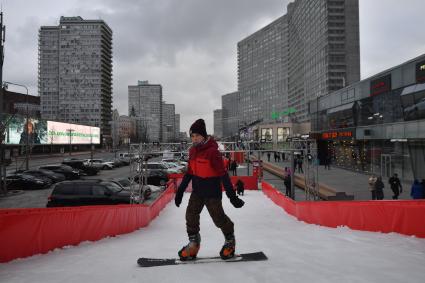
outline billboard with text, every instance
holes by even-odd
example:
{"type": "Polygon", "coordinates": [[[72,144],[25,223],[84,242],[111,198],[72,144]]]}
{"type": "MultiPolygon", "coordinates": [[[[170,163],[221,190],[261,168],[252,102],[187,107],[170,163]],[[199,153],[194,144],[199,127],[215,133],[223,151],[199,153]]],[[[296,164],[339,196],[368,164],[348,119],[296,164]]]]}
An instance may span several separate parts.
{"type": "Polygon", "coordinates": [[[94,127],[81,125],[50,121],[47,121],[48,144],[100,144],[100,127],[94,127]]]}

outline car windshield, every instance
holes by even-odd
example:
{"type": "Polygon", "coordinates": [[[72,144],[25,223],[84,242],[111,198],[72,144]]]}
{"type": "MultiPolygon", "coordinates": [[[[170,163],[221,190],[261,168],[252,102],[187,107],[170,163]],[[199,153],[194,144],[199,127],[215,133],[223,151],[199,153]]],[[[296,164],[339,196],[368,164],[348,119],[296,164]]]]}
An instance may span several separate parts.
{"type": "Polygon", "coordinates": [[[117,184],[113,182],[102,182],[101,184],[106,186],[107,188],[113,192],[119,192],[123,190],[123,187],[122,187],[117,184]]]}
{"type": "Polygon", "coordinates": [[[119,183],[124,187],[129,187],[130,185],[130,181],[127,179],[120,179],[119,181],[118,179],[118,183],[119,183]]]}

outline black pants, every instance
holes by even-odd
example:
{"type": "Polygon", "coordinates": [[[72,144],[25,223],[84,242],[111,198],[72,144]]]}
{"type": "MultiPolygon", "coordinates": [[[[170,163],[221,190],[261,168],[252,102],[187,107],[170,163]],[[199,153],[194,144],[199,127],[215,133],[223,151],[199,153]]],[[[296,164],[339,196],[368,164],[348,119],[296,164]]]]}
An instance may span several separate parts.
{"type": "Polygon", "coordinates": [[[399,188],[397,187],[393,188],[391,188],[394,194],[392,198],[394,199],[398,199],[399,193],[400,195],[399,188]]]}
{"type": "Polygon", "coordinates": [[[376,200],[377,199],[376,195],[376,191],[374,190],[371,191],[372,195],[372,200],[376,200]]]}
{"type": "Polygon", "coordinates": [[[186,210],[186,226],[188,235],[198,234],[200,230],[200,213],[205,205],[214,223],[217,227],[221,229],[224,235],[233,234],[234,232],[234,223],[230,219],[225,213],[223,209],[221,199],[207,198],[202,198],[193,193],[192,193],[190,197],[188,206],[186,210]]]}

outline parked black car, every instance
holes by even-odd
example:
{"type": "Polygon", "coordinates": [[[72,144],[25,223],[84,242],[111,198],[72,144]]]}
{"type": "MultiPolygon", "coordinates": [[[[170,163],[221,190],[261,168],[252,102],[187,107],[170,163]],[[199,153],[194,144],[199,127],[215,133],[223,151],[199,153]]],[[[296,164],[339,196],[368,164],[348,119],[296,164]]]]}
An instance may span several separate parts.
{"type": "Polygon", "coordinates": [[[51,170],[52,172],[63,174],[67,180],[72,180],[79,179],[80,177],[79,171],[69,166],[65,165],[46,165],[44,166],[40,166],[39,169],[51,170]]]}
{"type": "MultiPolygon", "coordinates": [[[[162,186],[166,185],[169,179],[167,173],[161,170],[148,170],[147,173],[148,174],[147,179],[147,184],[152,185],[158,186],[162,186]]],[[[139,177],[138,175],[134,177],[134,181],[137,182],[139,182],[139,177]]]]}
{"type": "MultiPolygon", "coordinates": [[[[79,180],[77,181],[66,181],[55,184],[52,193],[48,198],[47,207],[74,206],[97,205],[130,204],[130,192],[125,190],[120,186],[110,181],[96,180],[79,180]]],[[[137,202],[139,198],[135,196],[133,201],[137,202]]]]}
{"type": "Polygon", "coordinates": [[[6,182],[8,189],[30,190],[34,190],[48,188],[52,183],[50,180],[37,178],[31,175],[25,174],[15,174],[7,176],[6,177],[6,182]]]}
{"type": "Polygon", "coordinates": [[[55,172],[48,170],[40,169],[38,170],[19,170],[15,172],[23,174],[22,173],[30,175],[41,178],[45,177],[49,178],[52,182],[53,183],[55,183],[63,181],[66,179],[64,175],[59,173],[55,173],[55,172]]]}
{"type": "Polygon", "coordinates": [[[62,164],[67,165],[71,167],[80,171],[80,173],[82,173],[89,176],[97,175],[99,171],[99,169],[95,167],[88,165],[85,164],[84,160],[68,160],[64,159],[64,160],[62,163],[62,164]]]}

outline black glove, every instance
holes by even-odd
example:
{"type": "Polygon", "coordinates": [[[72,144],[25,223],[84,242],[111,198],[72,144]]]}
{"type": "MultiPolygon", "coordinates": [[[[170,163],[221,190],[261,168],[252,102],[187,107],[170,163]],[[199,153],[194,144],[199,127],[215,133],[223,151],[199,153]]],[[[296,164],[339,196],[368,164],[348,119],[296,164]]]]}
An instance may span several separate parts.
{"type": "Polygon", "coordinates": [[[239,198],[240,197],[235,196],[231,198],[230,197],[230,201],[232,205],[236,208],[240,208],[244,205],[244,201],[239,198]]]}
{"type": "Polygon", "coordinates": [[[179,207],[182,201],[184,191],[180,190],[179,189],[176,193],[175,198],[175,204],[178,208],[179,207]]]}

